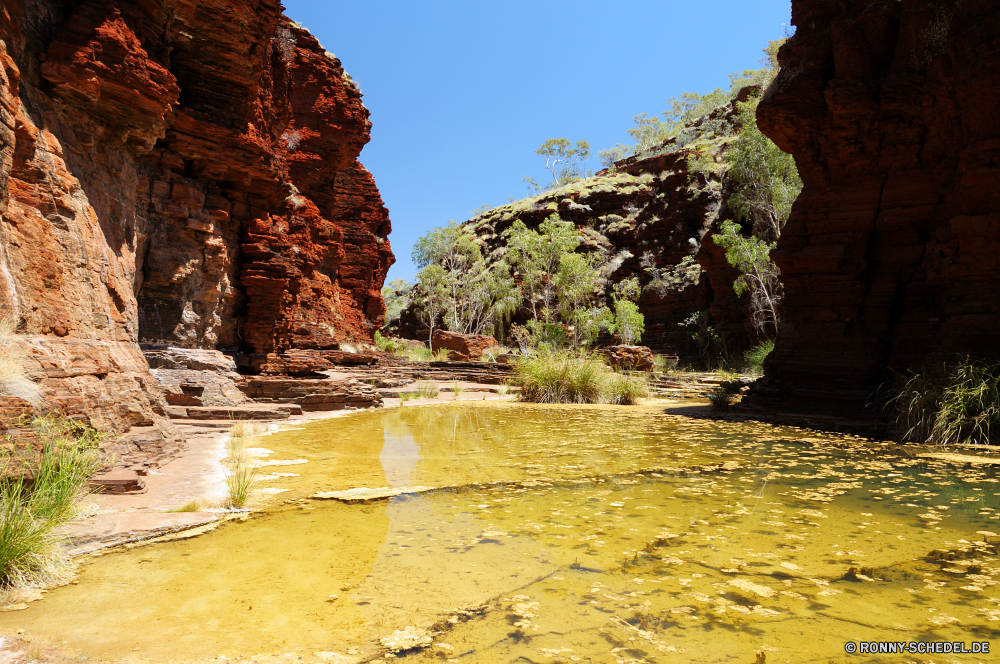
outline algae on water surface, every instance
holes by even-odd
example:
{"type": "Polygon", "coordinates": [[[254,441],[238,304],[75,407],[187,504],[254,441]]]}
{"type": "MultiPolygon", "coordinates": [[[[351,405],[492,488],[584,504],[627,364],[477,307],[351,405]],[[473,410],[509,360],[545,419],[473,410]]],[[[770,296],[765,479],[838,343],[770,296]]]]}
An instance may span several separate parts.
{"type": "Polygon", "coordinates": [[[0,629],[22,628],[99,659],[204,660],[216,657],[302,657],[304,661],[358,661],[410,641],[432,645],[398,655],[417,660],[460,657],[460,661],[749,662],[763,648],[771,661],[826,661],[840,658],[846,640],[995,640],[1000,620],[998,592],[996,465],[893,456],[886,449],[859,439],[760,425],[686,420],[649,408],[624,412],[608,407],[490,404],[361,414],[259,439],[275,459],[302,459],[293,476],[272,479],[296,502],[202,537],[105,555],[86,566],[77,585],[59,589],[25,611],[0,614],[0,629]],[[299,500],[311,492],[418,485],[447,488],[362,504],[299,500]]]}

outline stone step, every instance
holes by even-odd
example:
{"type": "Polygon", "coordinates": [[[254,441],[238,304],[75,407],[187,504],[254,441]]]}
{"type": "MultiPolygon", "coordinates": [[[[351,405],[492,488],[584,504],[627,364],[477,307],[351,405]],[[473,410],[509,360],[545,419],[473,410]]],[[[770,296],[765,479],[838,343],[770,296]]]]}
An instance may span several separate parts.
{"type": "Polygon", "coordinates": [[[107,472],[99,474],[92,477],[89,482],[90,489],[95,493],[119,494],[134,493],[144,493],[146,489],[145,483],[134,469],[116,467],[107,472]]]}

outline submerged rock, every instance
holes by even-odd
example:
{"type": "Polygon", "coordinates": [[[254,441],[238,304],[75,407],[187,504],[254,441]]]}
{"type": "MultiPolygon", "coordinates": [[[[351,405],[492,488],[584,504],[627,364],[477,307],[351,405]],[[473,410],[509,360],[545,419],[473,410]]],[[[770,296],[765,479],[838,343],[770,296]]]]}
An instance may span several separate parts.
{"type": "Polygon", "coordinates": [[[380,639],[381,645],[392,652],[400,652],[430,646],[433,641],[432,634],[424,629],[417,628],[413,626],[407,626],[402,630],[398,630],[391,635],[380,639]]]}

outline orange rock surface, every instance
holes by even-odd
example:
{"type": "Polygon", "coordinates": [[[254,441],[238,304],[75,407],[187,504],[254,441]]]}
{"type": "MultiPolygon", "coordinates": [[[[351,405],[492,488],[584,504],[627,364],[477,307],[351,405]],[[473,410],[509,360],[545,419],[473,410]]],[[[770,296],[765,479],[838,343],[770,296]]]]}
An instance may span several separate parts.
{"type": "Polygon", "coordinates": [[[139,348],[140,341],[223,349],[244,356],[250,368],[262,365],[270,355],[296,349],[336,349],[341,342],[369,340],[385,314],[379,291],[393,256],[387,239],[391,224],[374,182],[357,158],[369,138],[370,122],[359,91],[338,61],[309,34],[282,16],[279,2],[150,2],[12,0],[0,6],[0,308],[17,321],[32,369],[51,405],[88,416],[99,427],[117,430],[161,421],[164,403],[139,348]]]}

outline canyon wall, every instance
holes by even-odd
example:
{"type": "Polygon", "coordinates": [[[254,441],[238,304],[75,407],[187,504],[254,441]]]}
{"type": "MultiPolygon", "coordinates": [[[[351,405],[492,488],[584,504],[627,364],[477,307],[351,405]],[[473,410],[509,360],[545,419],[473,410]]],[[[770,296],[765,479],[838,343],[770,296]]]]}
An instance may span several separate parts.
{"type": "Polygon", "coordinates": [[[341,342],[368,341],[385,316],[379,289],[393,258],[387,238],[391,225],[372,177],[357,160],[372,127],[358,89],[338,61],[309,34],[282,15],[279,2],[242,0],[213,1],[13,0],[0,5],[0,310],[16,321],[34,377],[41,383],[48,406],[85,415],[100,428],[119,430],[160,421],[164,404],[139,347],[141,342],[224,350],[236,355],[251,372],[284,351],[297,348],[336,349],[341,342]]]}
{"type": "Polygon", "coordinates": [[[1000,359],[997,331],[1000,326],[1000,71],[1000,8],[994,0],[792,0],[794,33],[778,54],[782,72],[767,91],[758,110],[758,125],[784,150],[794,155],[805,186],[772,257],[780,267],[785,288],[784,320],[775,351],[767,361],[765,375],[746,402],[760,408],[874,417],[873,394],[892,373],[964,355],[990,360],[1000,359]]]}

